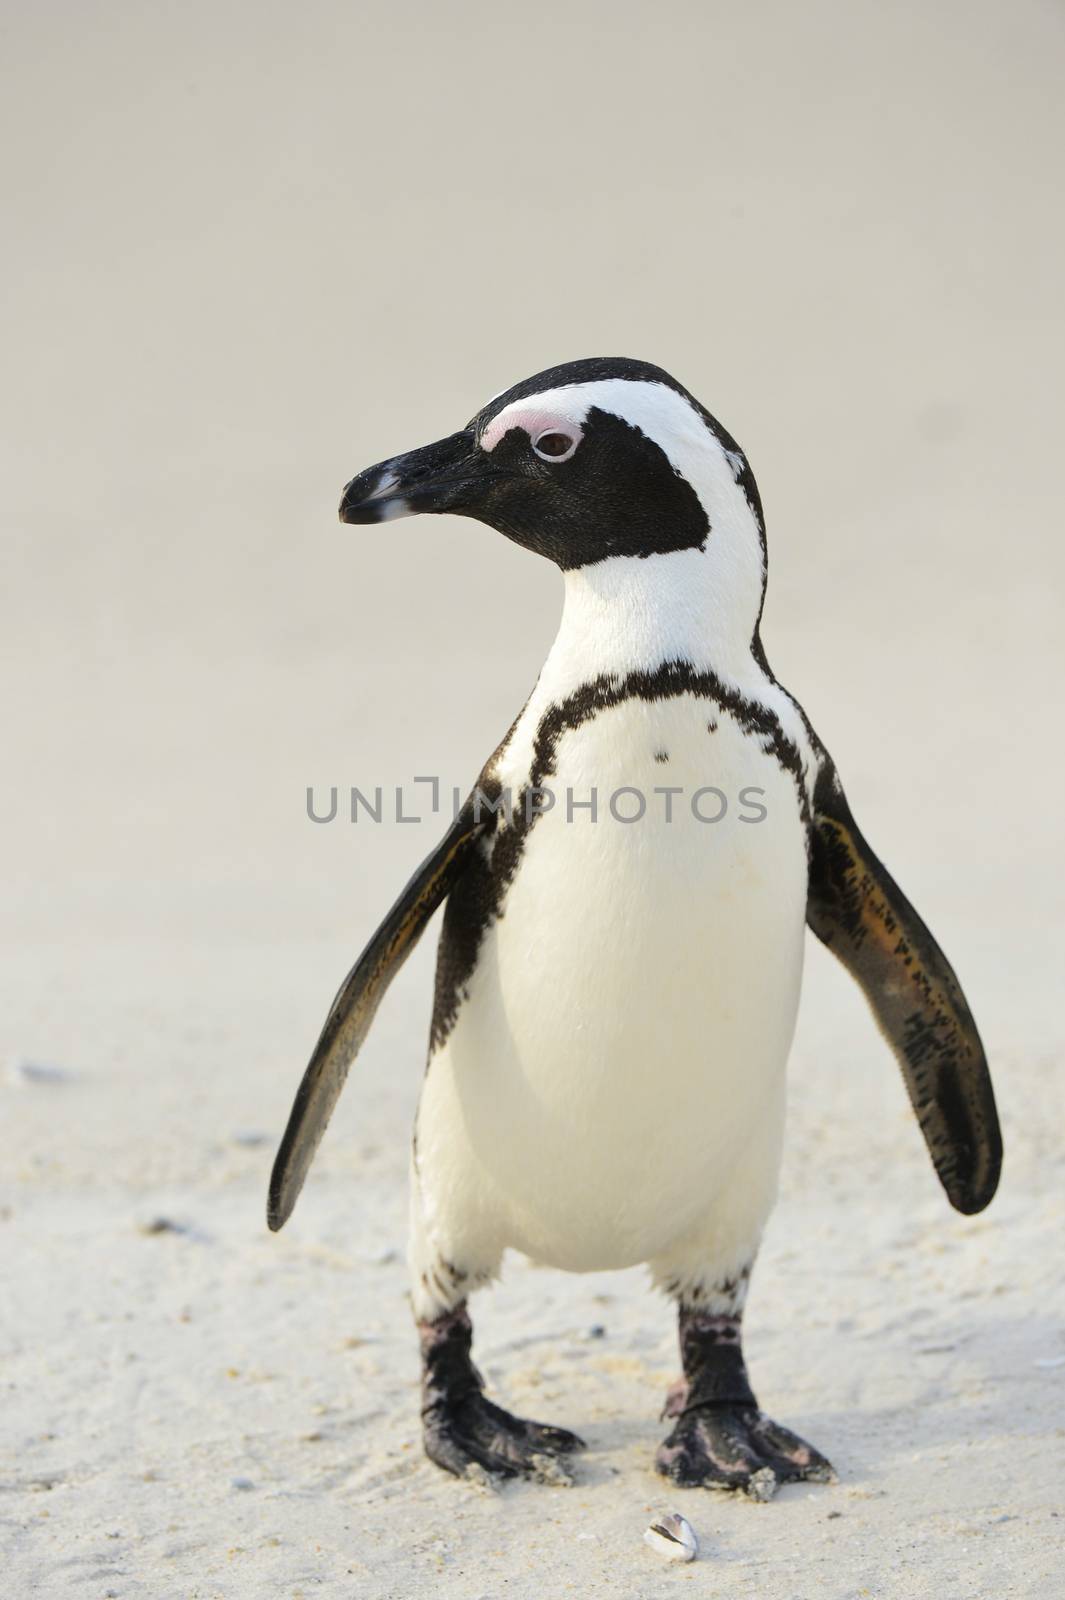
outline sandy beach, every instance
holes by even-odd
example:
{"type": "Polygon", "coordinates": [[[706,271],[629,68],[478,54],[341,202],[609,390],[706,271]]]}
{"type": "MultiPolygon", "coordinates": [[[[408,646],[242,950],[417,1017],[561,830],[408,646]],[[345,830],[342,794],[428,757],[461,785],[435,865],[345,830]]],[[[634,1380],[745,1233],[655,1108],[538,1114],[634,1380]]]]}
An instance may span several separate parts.
{"type": "Polygon", "coordinates": [[[709,1596],[788,1600],[1046,1600],[1065,1591],[1065,1361],[1061,650],[1061,83],[1065,25],[1052,5],[668,7],[659,17],[625,6],[521,13],[487,7],[245,7],[92,5],[9,18],[2,152],[9,215],[3,604],[5,841],[0,964],[0,1557],[10,1600],[254,1600],[709,1596]],[[553,361],[597,352],[634,354],[667,366],[718,414],[748,452],[766,504],[770,559],[766,651],[834,754],[862,828],[944,944],[973,1004],[996,1080],[1007,1153],[1000,1195],[980,1217],[953,1214],[936,1183],[895,1066],[850,979],[812,939],[794,1052],[783,1188],[755,1275],[746,1321],[751,1374],[764,1406],[833,1459],[838,1485],[785,1488],[770,1506],[669,1487],[651,1468],[676,1357],[673,1313],[639,1271],[577,1278],[514,1261],[476,1305],[479,1363],[502,1404],[576,1429],[590,1444],[571,1490],[514,1484],[491,1496],[445,1477],[423,1458],[405,1264],[407,1149],[428,1030],[435,926],[389,992],[289,1226],[265,1229],[266,1179],[295,1088],[335,988],[440,826],[309,821],[306,788],[470,784],[529,690],[558,623],[558,573],[481,526],[450,518],[340,529],[335,501],[357,468],[460,426],[490,394],[553,361]],[[696,1527],[701,1558],[673,1568],[641,1541],[651,1516],[671,1508],[696,1527]]]}

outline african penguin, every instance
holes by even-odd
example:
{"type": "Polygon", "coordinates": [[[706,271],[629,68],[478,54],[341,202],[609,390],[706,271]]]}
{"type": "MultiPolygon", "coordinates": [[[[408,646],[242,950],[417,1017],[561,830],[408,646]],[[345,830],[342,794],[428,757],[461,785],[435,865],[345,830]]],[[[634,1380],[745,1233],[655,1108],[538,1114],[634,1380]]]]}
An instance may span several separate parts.
{"type": "Polygon", "coordinates": [[[410,1266],[423,1365],[423,1437],[431,1460],[454,1474],[565,1478],[576,1434],[511,1416],[487,1397],[471,1355],[470,1292],[496,1278],[507,1248],[573,1272],[648,1264],[654,1282],[677,1304],[682,1374],[666,1400],[672,1430],[656,1455],[657,1470],[681,1484],[737,1489],[765,1499],[785,1480],[832,1478],[827,1458],[759,1410],[744,1364],[740,1326],[751,1269],[776,1192],[784,1126],[785,1070],[798,1005],[806,924],[856,977],[900,1065],[936,1170],[953,1206],[968,1214],[988,1205],[999,1179],[1001,1142],[990,1076],[973,1018],[946,956],[857,829],[832,761],[799,704],[773,677],[758,635],[767,571],[759,491],[743,453],[716,420],[666,372],[637,360],[597,358],[555,367],[509,389],[448,438],[373,466],[346,485],[339,513],[345,523],[371,523],[422,512],[471,515],[555,563],[566,580],[561,626],[533,691],[445,837],[416,873],[340,988],[302,1081],[273,1173],[267,1220],[277,1230],[289,1216],[340,1090],[387,986],[438,907],[444,905],[429,1053],[412,1146],[410,1266]]]}

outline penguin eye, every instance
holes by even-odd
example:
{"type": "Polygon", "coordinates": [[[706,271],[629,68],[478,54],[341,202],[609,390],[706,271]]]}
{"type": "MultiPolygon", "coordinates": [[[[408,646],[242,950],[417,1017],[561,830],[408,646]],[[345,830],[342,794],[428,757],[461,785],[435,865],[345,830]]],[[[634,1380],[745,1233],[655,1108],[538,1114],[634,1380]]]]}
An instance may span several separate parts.
{"type": "Polygon", "coordinates": [[[569,435],[555,429],[550,429],[539,434],[532,442],[533,451],[540,459],[555,462],[567,459],[574,453],[577,446],[577,440],[569,435]]]}

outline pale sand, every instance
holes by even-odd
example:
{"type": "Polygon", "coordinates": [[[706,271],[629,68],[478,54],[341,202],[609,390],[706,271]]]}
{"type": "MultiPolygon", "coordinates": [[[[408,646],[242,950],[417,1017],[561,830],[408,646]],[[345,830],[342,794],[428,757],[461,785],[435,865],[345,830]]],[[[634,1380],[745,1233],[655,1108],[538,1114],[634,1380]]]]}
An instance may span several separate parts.
{"type": "Polygon", "coordinates": [[[311,5],[277,17],[234,6],[40,11],[14,28],[4,106],[16,296],[7,334],[4,649],[19,685],[6,713],[0,1051],[65,1073],[0,1077],[3,1407],[0,1501],[4,1594],[163,1600],[552,1596],[1049,1597],[1062,1593],[1065,1450],[1060,707],[1061,451],[1061,14],[1035,3],[1010,7],[677,7],[668,33],[651,12],[590,8],[559,28],[469,5],[460,30],[428,11],[311,5]],[[668,1489],[650,1470],[674,1354],[671,1314],[637,1273],[579,1280],[510,1263],[503,1286],[476,1303],[479,1360],[501,1401],[582,1432],[592,1445],[572,1491],[517,1485],[488,1500],[423,1461],[404,1267],[406,1145],[428,1023],[432,936],[389,995],[292,1222],[278,1238],[264,1229],[265,1180],[296,1082],[335,985],[433,835],[432,827],[312,827],[303,814],[305,785],[397,783],[423,772],[468,784],[530,686],[558,613],[556,575],[481,528],[451,521],[338,532],[333,506],[347,474],[459,424],[488,393],[550,361],[597,350],[657,358],[692,386],[748,448],[767,503],[772,567],[765,635],[770,657],[835,753],[860,822],[943,941],[970,994],[996,1074],[1008,1153],[1001,1196],[976,1220],[951,1213],[933,1178],[894,1066],[847,977],[813,946],[794,1062],[786,1176],[749,1302],[749,1361],[763,1403],[834,1459],[839,1486],[785,1490],[770,1507],[668,1489]],[[701,1560],[674,1570],[641,1542],[651,1514],[673,1506],[697,1528],[701,1560]]]}

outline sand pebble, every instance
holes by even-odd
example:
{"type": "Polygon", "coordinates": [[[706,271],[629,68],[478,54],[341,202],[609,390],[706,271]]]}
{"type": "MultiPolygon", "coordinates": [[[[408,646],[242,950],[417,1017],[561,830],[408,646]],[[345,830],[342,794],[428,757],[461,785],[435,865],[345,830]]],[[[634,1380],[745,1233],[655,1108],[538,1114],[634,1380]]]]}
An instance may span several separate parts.
{"type": "Polygon", "coordinates": [[[76,1075],[68,1069],[58,1064],[33,1061],[27,1058],[16,1057],[9,1063],[7,1077],[12,1084],[20,1086],[34,1085],[57,1086],[71,1082],[76,1075]]]}
{"type": "Polygon", "coordinates": [[[537,1453],[532,1456],[532,1462],[539,1482],[558,1487],[573,1487],[574,1479],[566,1466],[557,1457],[544,1453],[537,1453]]]}
{"type": "Polygon", "coordinates": [[[496,1481],[486,1469],[478,1463],[471,1461],[466,1464],[463,1476],[466,1482],[480,1494],[486,1497],[495,1497],[498,1493],[498,1486],[496,1481]]]}
{"type": "Polygon", "coordinates": [[[159,1216],[137,1225],[139,1232],[147,1236],[154,1236],[169,1233],[181,1235],[188,1233],[188,1228],[175,1220],[164,1216],[159,1216]]]}
{"type": "Polygon", "coordinates": [[[767,1503],[774,1498],[779,1485],[775,1472],[769,1467],[762,1467],[750,1475],[745,1491],[748,1498],[759,1503],[767,1503]]]}

